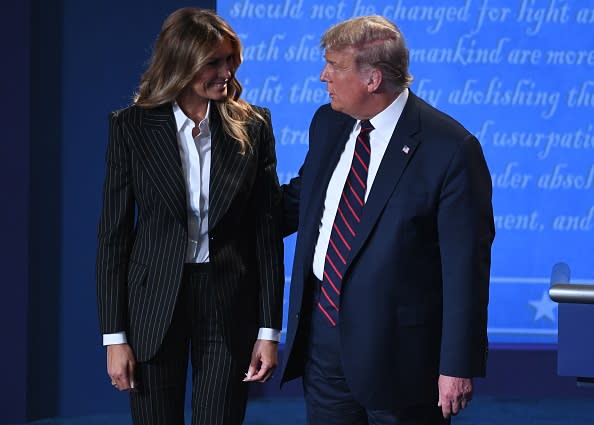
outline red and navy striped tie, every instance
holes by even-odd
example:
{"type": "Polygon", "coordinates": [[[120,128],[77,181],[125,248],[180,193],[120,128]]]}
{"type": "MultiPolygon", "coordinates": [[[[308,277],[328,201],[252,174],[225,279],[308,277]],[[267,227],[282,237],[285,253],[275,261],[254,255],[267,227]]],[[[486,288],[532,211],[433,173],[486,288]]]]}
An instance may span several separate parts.
{"type": "Polygon", "coordinates": [[[351,167],[342,192],[333,226],[325,259],[324,270],[318,307],[328,320],[333,328],[337,323],[340,302],[341,284],[351,249],[352,243],[356,235],[363,211],[367,182],[368,169],[371,149],[370,150],[369,134],[374,128],[370,122],[366,120],[361,122],[361,130],[357,137],[351,167]]]}

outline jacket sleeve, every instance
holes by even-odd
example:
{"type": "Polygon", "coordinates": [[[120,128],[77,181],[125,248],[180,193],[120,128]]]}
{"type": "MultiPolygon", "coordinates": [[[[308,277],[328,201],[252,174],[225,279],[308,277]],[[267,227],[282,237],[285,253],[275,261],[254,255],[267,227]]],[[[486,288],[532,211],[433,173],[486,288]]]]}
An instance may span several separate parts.
{"type": "Polygon", "coordinates": [[[270,113],[267,109],[262,109],[265,122],[261,127],[258,143],[260,149],[256,187],[259,193],[258,205],[260,209],[256,215],[256,255],[260,280],[260,304],[259,309],[260,327],[282,329],[282,312],[284,285],[284,260],[283,243],[281,231],[281,193],[276,170],[276,164],[275,141],[272,128],[270,113]]]}
{"type": "Polygon", "coordinates": [[[127,284],[128,262],[133,242],[135,202],[129,166],[130,155],[125,143],[125,139],[121,124],[121,116],[116,112],[109,116],[109,138],[106,157],[106,174],[103,190],[103,204],[98,229],[98,243],[96,269],[97,291],[100,330],[101,334],[127,331],[127,284]]]}
{"type": "Polygon", "coordinates": [[[443,317],[440,365],[440,374],[461,377],[484,376],[486,367],[487,345],[487,310],[488,304],[491,255],[491,247],[494,237],[491,178],[479,142],[472,136],[468,136],[453,155],[448,168],[442,189],[438,217],[438,227],[443,279],[443,317]]]}

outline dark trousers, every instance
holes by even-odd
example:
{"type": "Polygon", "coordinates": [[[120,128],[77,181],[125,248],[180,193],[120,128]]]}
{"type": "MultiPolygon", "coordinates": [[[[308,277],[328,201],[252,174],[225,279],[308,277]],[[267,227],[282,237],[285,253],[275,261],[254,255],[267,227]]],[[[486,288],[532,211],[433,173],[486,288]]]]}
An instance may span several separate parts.
{"type": "MultiPolygon", "coordinates": [[[[310,283],[315,286],[314,297],[305,371],[303,382],[307,411],[307,425],[447,425],[451,422],[442,418],[441,409],[434,405],[423,405],[404,409],[368,410],[354,399],[344,375],[341,358],[339,335],[339,325],[331,327],[328,321],[316,306],[319,295],[319,280],[312,278],[310,283]]],[[[374,343],[381,344],[381,340],[374,343]]]]}
{"type": "Polygon", "coordinates": [[[155,357],[149,361],[137,364],[135,375],[139,391],[130,393],[132,417],[134,425],[184,425],[184,406],[188,357],[190,352],[192,370],[192,425],[240,425],[244,418],[247,399],[247,384],[242,382],[245,372],[232,355],[225,341],[223,325],[216,308],[213,288],[209,288],[208,265],[204,264],[185,265],[181,291],[170,328],[160,349],[155,357]]]}

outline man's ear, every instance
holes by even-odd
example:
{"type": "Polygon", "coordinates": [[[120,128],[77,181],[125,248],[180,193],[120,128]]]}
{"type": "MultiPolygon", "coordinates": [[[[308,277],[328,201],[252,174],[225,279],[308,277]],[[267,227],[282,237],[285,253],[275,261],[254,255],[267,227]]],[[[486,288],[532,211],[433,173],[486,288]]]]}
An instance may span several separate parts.
{"type": "Polygon", "coordinates": [[[378,91],[383,79],[383,75],[381,71],[379,69],[373,68],[372,68],[369,73],[368,80],[368,91],[369,93],[373,93],[378,91]]]}

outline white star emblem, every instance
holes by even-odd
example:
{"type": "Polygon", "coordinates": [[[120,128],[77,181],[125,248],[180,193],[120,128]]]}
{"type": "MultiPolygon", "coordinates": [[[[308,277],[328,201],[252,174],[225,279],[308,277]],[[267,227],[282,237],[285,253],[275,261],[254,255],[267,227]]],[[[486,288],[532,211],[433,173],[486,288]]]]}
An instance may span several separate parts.
{"type": "Polygon", "coordinates": [[[528,303],[536,310],[534,320],[538,320],[544,317],[551,321],[555,321],[555,315],[554,310],[558,307],[557,303],[553,301],[549,298],[548,291],[543,291],[542,295],[540,300],[532,300],[528,303]]]}
{"type": "Polygon", "coordinates": [[[406,145],[404,145],[402,149],[402,153],[403,152],[406,154],[408,154],[410,150],[410,148],[406,145]]]}

